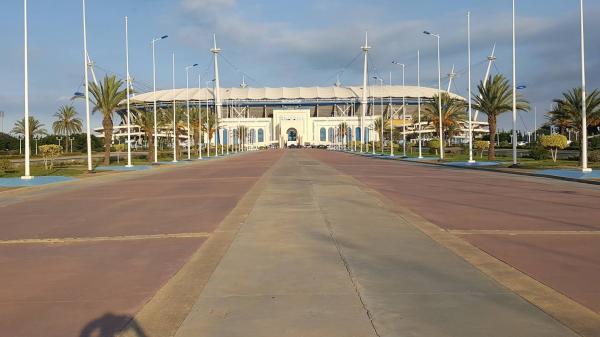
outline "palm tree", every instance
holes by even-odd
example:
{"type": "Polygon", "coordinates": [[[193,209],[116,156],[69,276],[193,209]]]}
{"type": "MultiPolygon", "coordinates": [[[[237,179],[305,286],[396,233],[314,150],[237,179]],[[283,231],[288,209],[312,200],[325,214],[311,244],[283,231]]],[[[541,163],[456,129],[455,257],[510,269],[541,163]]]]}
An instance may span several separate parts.
{"type": "Polygon", "coordinates": [[[207,141],[210,147],[210,143],[216,131],[217,121],[215,114],[210,111],[204,110],[202,113],[202,119],[203,121],[202,126],[202,130],[203,132],[207,132],[208,136],[208,140],[207,141]],[[208,122],[207,119],[207,112],[208,114],[208,122]]]}
{"type": "MultiPolygon", "coordinates": [[[[562,128],[573,128],[578,134],[580,140],[582,133],[582,88],[575,88],[564,93],[562,98],[554,100],[554,105],[553,109],[550,113],[550,122],[562,128]]],[[[586,107],[587,127],[591,127],[600,125],[600,91],[595,90],[587,96],[586,107]]],[[[580,147],[580,162],[582,158],[582,147],[580,147]]]]}
{"type": "MultiPolygon", "coordinates": [[[[498,74],[493,77],[484,85],[482,80],[478,86],[479,93],[474,96],[474,104],[473,108],[482,112],[488,116],[489,129],[490,133],[490,141],[488,153],[488,159],[492,160],[495,159],[495,141],[497,121],[497,117],[503,113],[512,111],[513,107],[512,99],[513,91],[506,77],[500,74],[498,74]]],[[[521,111],[529,111],[529,103],[519,95],[517,95],[517,109],[521,111]]]]}
{"type": "MultiPolygon", "coordinates": [[[[449,144],[450,138],[458,132],[460,128],[460,122],[465,120],[466,103],[462,100],[452,97],[447,93],[441,93],[442,119],[442,128],[443,136],[439,137],[443,139],[444,143],[449,144]]],[[[439,95],[434,95],[433,100],[424,105],[423,110],[423,118],[433,125],[439,136],[439,121],[440,117],[439,108],[439,95]]]]}
{"type": "Polygon", "coordinates": [[[338,125],[338,135],[341,138],[345,148],[347,142],[348,130],[349,127],[347,123],[345,122],[343,122],[338,125]]]}
{"type": "Polygon", "coordinates": [[[126,90],[123,86],[123,81],[119,79],[114,75],[106,75],[100,84],[90,82],[90,90],[92,101],[94,105],[93,112],[101,112],[103,116],[103,120],[102,122],[104,134],[104,165],[110,165],[110,152],[112,143],[113,129],[113,114],[118,110],[122,108],[122,103],[126,98],[126,90]]]}
{"type": "Polygon", "coordinates": [[[188,131],[188,134],[193,144],[200,144],[200,140],[199,119],[198,119],[200,114],[198,113],[200,112],[199,108],[195,107],[191,107],[190,110],[190,126],[191,130],[188,131]]]}
{"type": "MultiPolygon", "coordinates": [[[[187,127],[186,110],[181,106],[176,106],[175,111],[175,134],[173,135],[174,139],[174,144],[178,159],[180,156],[180,135],[186,131],[187,127]]],[[[174,116],[172,107],[167,109],[161,109],[161,115],[163,118],[163,124],[166,129],[167,127],[169,134],[173,129],[173,118],[174,116]]]]}
{"type": "Polygon", "coordinates": [[[154,133],[153,135],[154,127],[154,116],[153,112],[149,109],[137,109],[132,111],[132,119],[133,123],[139,126],[144,134],[147,140],[148,152],[147,161],[154,161],[154,133]]]}
{"type": "Polygon", "coordinates": [[[57,120],[53,124],[53,130],[55,134],[59,134],[67,137],[67,138],[73,134],[82,132],[82,120],[77,117],[77,112],[72,105],[66,105],[60,107],[54,115],[57,120]]]}
{"type": "MultiPolygon", "coordinates": [[[[47,136],[47,131],[43,127],[45,126],[40,121],[31,116],[29,118],[29,133],[30,137],[41,136],[47,136]]],[[[23,118],[15,123],[13,128],[11,131],[13,134],[24,137],[25,133],[25,119],[23,118]]]]}

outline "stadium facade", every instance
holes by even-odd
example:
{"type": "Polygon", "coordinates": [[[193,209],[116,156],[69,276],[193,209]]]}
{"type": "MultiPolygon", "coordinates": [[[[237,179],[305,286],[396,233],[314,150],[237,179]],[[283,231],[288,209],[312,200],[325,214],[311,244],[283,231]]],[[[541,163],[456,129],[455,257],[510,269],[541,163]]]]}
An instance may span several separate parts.
{"type": "MultiPolygon", "coordinates": [[[[238,88],[220,88],[218,59],[220,51],[215,45],[211,51],[214,55],[214,76],[212,88],[199,88],[164,90],[137,95],[132,98],[132,104],[151,109],[155,101],[161,107],[189,104],[217,115],[218,134],[209,140],[204,134],[202,143],[231,145],[240,143],[240,132],[241,128],[246,129],[244,143],[252,147],[303,145],[327,145],[351,141],[364,142],[379,141],[381,136],[376,130],[376,121],[383,116],[401,135],[404,131],[409,138],[416,139],[419,133],[424,141],[437,136],[433,125],[425,121],[419,123],[416,117],[420,104],[426,103],[439,93],[437,89],[413,86],[384,85],[370,86],[368,80],[368,55],[370,48],[365,39],[364,54],[364,77],[362,86],[344,86],[339,83],[329,87],[263,88],[255,88],[242,85],[238,88]],[[344,132],[340,132],[341,124],[348,129],[344,132]]],[[[458,132],[454,137],[454,141],[459,143],[468,141],[468,122],[461,122],[458,132]]],[[[474,135],[489,133],[487,123],[473,122],[474,135]]],[[[115,137],[122,137],[126,130],[121,126],[115,129],[115,137]]],[[[159,132],[159,137],[168,137],[168,127],[159,132]]],[[[134,127],[138,140],[143,136],[139,127],[134,127]]],[[[188,135],[181,135],[183,143],[188,142],[188,135]]],[[[462,97],[449,93],[455,98],[465,100],[462,97]]],[[[396,143],[402,139],[394,139],[396,143]]]]}

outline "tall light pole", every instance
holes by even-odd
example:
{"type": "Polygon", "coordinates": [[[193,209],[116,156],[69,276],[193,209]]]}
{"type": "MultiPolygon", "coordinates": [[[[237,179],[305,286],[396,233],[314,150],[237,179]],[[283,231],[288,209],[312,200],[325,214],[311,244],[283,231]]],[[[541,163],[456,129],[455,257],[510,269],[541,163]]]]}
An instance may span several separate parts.
{"type": "Polygon", "coordinates": [[[129,69],[129,49],[128,26],[128,18],[126,15],[125,20],[125,33],[126,55],[126,91],[127,99],[126,97],[127,103],[127,163],[126,167],[133,167],[132,163],[131,152],[131,120],[130,101],[130,97],[131,79],[129,69]]]}
{"type": "MultiPolygon", "coordinates": [[[[210,158],[210,151],[211,139],[210,135],[209,108],[208,96],[208,92],[209,84],[213,81],[207,81],[206,84],[206,90],[207,94],[206,103],[206,118],[207,128],[206,126],[207,132],[207,140],[208,138],[207,147],[207,157],[210,158]]],[[[215,153],[217,156],[217,149],[215,146],[215,153]]]]}
{"type": "Polygon", "coordinates": [[[188,141],[188,155],[187,153],[188,160],[191,160],[191,134],[190,113],[189,91],[189,70],[194,67],[198,66],[198,64],[192,64],[194,65],[187,66],[185,67],[186,75],[186,99],[187,119],[188,141]]]}
{"type": "MultiPolygon", "coordinates": [[[[218,56],[222,50],[217,47],[216,39],[216,35],[213,35],[213,39],[214,45],[210,51],[213,53],[214,61],[213,60],[215,77],[214,82],[214,96],[215,100],[214,105],[215,105],[216,121],[216,125],[215,130],[217,137],[215,141],[216,149],[216,154],[218,157],[218,146],[220,142],[222,146],[223,140],[219,130],[222,116],[222,105],[220,93],[220,80],[219,73],[218,56]]],[[[221,155],[223,155],[223,145],[221,148],[221,155]]]]}
{"type": "Polygon", "coordinates": [[[158,163],[158,141],[157,118],[157,109],[156,86],[156,59],[155,46],[158,41],[168,38],[168,35],[165,35],[159,38],[154,38],[151,43],[152,45],[153,72],[153,115],[154,121],[153,119],[154,133],[154,163],[158,163]]]}
{"type": "Polygon", "coordinates": [[[86,136],[87,156],[88,172],[91,172],[93,170],[92,163],[92,155],[91,132],[91,111],[90,107],[89,84],[89,70],[90,64],[87,45],[87,39],[86,6],[86,0],[82,0],[83,24],[83,36],[84,58],[84,85],[85,93],[86,125],[86,136]]]}
{"type": "MultiPolygon", "coordinates": [[[[418,158],[421,159],[423,158],[422,153],[422,138],[421,117],[421,96],[420,93],[417,97],[418,103],[418,109],[417,107],[418,115],[418,151],[419,153],[418,158]]],[[[419,89],[419,93],[421,88],[420,75],[420,50],[418,50],[417,53],[417,85],[419,89]]]]}
{"type": "Polygon", "coordinates": [[[534,106],[534,142],[537,142],[537,128],[538,130],[537,123],[537,108],[538,107],[534,106]]]}
{"type": "Polygon", "coordinates": [[[380,100],[381,104],[381,132],[380,137],[381,149],[383,155],[384,147],[384,119],[383,98],[383,85],[384,81],[383,79],[376,76],[372,78],[380,82],[380,87],[381,95],[380,100]]]}
{"type": "Polygon", "coordinates": [[[406,66],[405,64],[401,64],[395,61],[391,62],[402,67],[402,83],[403,91],[402,104],[403,132],[403,157],[407,158],[406,149],[406,110],[405,89],[405,70],[406,66]]]}
{"type": "Polygon", "coordinates": [[[28,62],[28,23],[27,0],[24,0],[24,126],[25,148],[25,169],[24,176],[22,176],[22,180],[30,180],[34,178],[30,174],[30,148],[29,141],[30,143],[29,116],[29,85],[28,62]]]}
{"type": "MultiPolygon", "coordinates": [[[[177,161],[177,150],[178,138],[176,130],[177,128],[176,104],[175,96],[172,103],[173,105],[173,161],[171,162],[176,163],[177,161]]],[[[172,56],[172,86],[174,92],[175,90],[175,53],[173,53],[172,56]]]]}
{"type": "Polygon", "coordinates": [[[199,151],[199,155],[198,159],[201,160],[203,159],[202,154],[202,144],[203,146],[202,140],[203,136],[202,125],[202,120],[201,111],[202,105],[200,97],[201,91],[202,93],[201,78],[201,74],[199,74],[198,77],[198,86],[199,90],[198,105],[198,118],[199,136],[198,143],[199,151]]]}
{"type": "Polygon", "coordinates": [[[362,154],[363,150],[363,146],[365,142],[366,137],[365,136],[366,132],[366,128],[364,126],[364,118],[366,114],[368,107],[368,98],[367,94],[368,86],[368,53],[371,48],[368,44],[368,33],[365,33],[365,44],[362,48],[364,55],[363,78],[363,84],[361,102],[361,114],[359,123],[360,127],[361,144],[360,151],[362,154]]]}
{"type": "Polygon", "coordinates": [[[468,51],[468,116],[469,120],[468,124],[469,132],[468,131],[469,139],[469,163],[474,163],[473,154],[473,137],[472,114],[472,81],[471,74],[472,76],[471,67],[471,14],[469,11],[467,14],[467,19],[468,51]]]}
{"type": "Polygon", "coordinates": [[[584,7],[583,0],[580,0],[580,18],[581,40],[581,69],[582,73],[581,77],[582,83],[582,123],[581,127],[582,133],[581,143],[582,149],[582,171],[587,173],[592,171],[592,169],[588,167],[588,161],[587,154],[588,156],[587,141],[587,107],[586,78],[585,55],[585,42],[584,19],[584,7]]]}
{"type": "Polygon", "coordinates": [[[440,159],[443,160],[444,158],[444,146],[443,126],[442,105],[441,100],[442,100],[441,77],[441,66],[440,43],[440,34],[434,34],[428,31],[425,31],[424,34],[432,36],[437,38],[437,54],[438,76],[438,98],[439,120],[439,133],[440,159]]]}
{"type": "Polygon", "coordinates": [[[394,115],[393,110],[392,86],[392,72],[390,72],[389,77],[389,83],[390,93],[389,100],[390,126],[390,157],[394,157],[394,140],[393,133],[394,129],[393,122],[394,122],[393,115],[394,115]]]}
{"type": "Polygon", "coordinates": [[[517,97],[516,62],[516,13],[515,0],[512,0],[512,71],[513,91],[512,96],[513,100],[512,129],[512,145],[513,151],[512,155],[513,159],[513,166],[518,166],[517,155],[517,132],[516,128],[517,118],[517,97]]]}

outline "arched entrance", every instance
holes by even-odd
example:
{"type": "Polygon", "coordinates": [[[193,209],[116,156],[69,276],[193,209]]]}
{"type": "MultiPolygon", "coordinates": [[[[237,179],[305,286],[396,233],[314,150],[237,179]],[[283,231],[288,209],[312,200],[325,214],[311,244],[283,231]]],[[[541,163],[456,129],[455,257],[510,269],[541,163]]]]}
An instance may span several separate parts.
{"type": "Polygon", "coordinates": [[[298,134],[297,135],[297,131],[295,128],[291,128],[287,130],[287,131],[288,142],[297,142],[298,134]]]}

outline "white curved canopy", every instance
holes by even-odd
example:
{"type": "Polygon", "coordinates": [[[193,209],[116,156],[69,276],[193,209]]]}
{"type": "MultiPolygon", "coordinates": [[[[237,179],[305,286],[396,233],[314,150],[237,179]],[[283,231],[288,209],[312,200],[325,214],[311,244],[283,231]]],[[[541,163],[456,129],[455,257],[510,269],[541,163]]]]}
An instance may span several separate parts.
{"type": "MultiPolygon", "coordinates": [[[[301,100],[354,100],[358,101],[362,95],[362,87],[342,87],[332,86],[330,87],[298,87],[290,88],[286,87],[278,88],[253,88],[249,87],[245,88],[220,88],[221,98],[224,101],[230,100],[247,101],[258,100],[256,101],[301,100]]],[[[408,98],[431,98],[438,93],[437,89],[425,87],[407,86],[389,86],[373,86],[369,87],[368,94],[369,98],[400,98],[404,97],[408,98]]],[[[184,101],[188,99],[194,101],[209,101],[214,99],[214,93],[212,88],[190,88],[188,92],[186,88],[182,89],[161,90],[156,92],[156,100],[161,102],[184,101]]],[[[132,98],[132,102],[137,103],[146,103],[155,101],[153,91],[148,93],[140,94],[132,98]]],[[[450,94],[458,99],[464,99],[456,94],[450,94]]]]}

